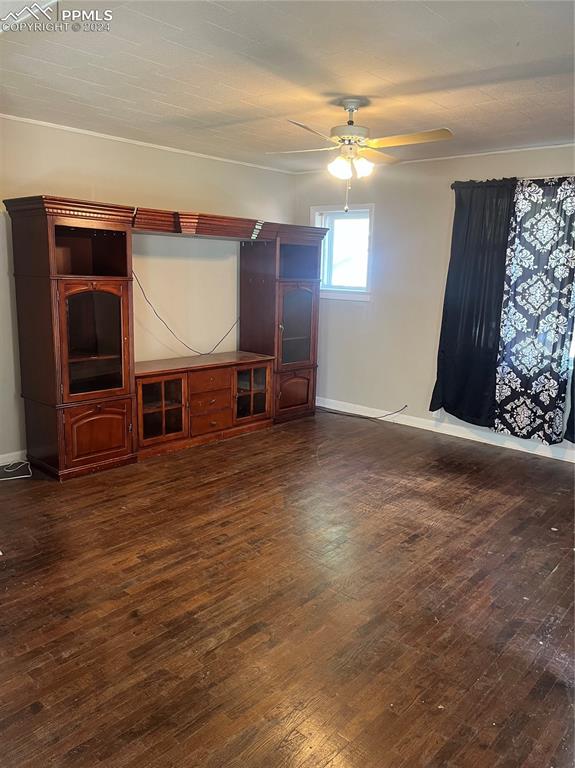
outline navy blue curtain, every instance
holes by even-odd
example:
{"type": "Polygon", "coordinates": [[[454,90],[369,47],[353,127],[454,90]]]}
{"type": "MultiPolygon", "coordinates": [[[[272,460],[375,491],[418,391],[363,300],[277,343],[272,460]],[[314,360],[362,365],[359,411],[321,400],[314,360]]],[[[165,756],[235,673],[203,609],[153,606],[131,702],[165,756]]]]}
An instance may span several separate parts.
{"type": "Polygon", "coordinates": [[[495,417],[495,379],[500,336],[500,325],[505,275],[506,255],[517,178],[479,182],[455,182],[452,186],[456,197],[450,262],[444,300],[443,316],[437,363],[437,377],[430,405],[431,412],[441,408],[465,422],[493,428],[495,417]]]}

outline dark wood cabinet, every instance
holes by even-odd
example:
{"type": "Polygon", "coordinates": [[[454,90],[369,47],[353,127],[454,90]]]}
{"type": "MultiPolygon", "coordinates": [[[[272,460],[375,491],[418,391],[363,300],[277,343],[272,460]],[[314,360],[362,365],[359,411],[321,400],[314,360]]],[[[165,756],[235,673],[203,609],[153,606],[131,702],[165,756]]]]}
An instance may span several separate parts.
{"type": "Polygon", "coordinates": [[[156,453],[176,447],[230,437],[271,425],[273,357],[239,351],[139,363],[135,365],[137,386],[139,447],[143,452],[156,453]]]}
{"type": "Polygon", "coordinates": [[[276,412],[284,417],[294,417],[302,413],[306,413],[314,408],[315,396],[315,369],[309,368],[280,373],[277,377],[276,412]]]}
{"type": "Polygon", "coordinates": [[[21,363],[22,393],[26,401],[26,427],[28,455],[30,462],[61,478],[135,460],[133,429],[134,382],[133,369],[131,256],[131,211],[126,207],[95,205],[89,215],[82,202],[72,201],[52,205],[49,197],[5,201],[11,215],[21,363]]]}
{"type": "Polygon", "coordinates": [[[240,343],[243,349],[266,354],[273,354],[275,359],[272,414],[277,421],[313,414],[315,409],[315,381],[317,362],[321,244],[325,230],[293,227],[279,232],[273,241],[258,243],[246,242],[242,244],[240,256],[240,343]],[[283,376],[287,371],[298,371],[297,378],[283,376]]]}
{"type": "Polygon", "coordinates": [[[66,470],[102,463],[128,456],[133,453],[132,398],[64,408],[61,411],[64,428],[65,466],[66,470]]]}
{"type": "Polygon", "coordinates": [[[136,448],[143,454],[228,437],[269,426],[273,421],[314,413],[321,242],[327,230],[200,213],[156,210],[47,196],[4,200],[11,219],[17,308],[22,395],[25,403],[28,460],[61,479],[136,460],[136,448]],[[240,240],[240,348],[244,351],[138,364],[137,404],[133,333],[132,264],[132,233],[142,231],[240,240]]]}

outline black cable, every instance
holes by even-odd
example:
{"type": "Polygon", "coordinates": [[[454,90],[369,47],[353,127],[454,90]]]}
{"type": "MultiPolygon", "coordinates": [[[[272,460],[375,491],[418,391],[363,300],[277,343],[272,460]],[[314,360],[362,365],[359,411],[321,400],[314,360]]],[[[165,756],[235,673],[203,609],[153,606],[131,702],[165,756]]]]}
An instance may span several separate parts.
{"type": "Polygon", "coordinates": [[[374,417],[351,413],[351,412],[336,410],[328,408],[321,406],[316,406],[316,410],[317,410],[338,415],[342,415],[377,422],[402,412],[409,406],[406,403],[402,408],[379,417],[374,417]]]}
{"type": "Polygon", "coordinates": [[[173,336],[183,345],[188,349],[198,355],[208,355],[213,353],[217,348],[235,328],[239,322],[239,317],[230,328],[212,348],[209,352],[201,352],[195,349],[182,340],[170,327],[165,320],[161,317],[148,297],[135,271],[133,269],[133,275],[140,289],[145,300],[156,316],[173,336]]]}

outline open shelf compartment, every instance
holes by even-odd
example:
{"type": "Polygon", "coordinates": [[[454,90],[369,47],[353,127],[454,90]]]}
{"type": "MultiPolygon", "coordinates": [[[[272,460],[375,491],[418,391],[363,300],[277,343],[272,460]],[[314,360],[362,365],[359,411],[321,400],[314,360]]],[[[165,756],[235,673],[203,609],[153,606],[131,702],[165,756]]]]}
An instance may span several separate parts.
{"type": "Polygon", "coordinates": [[[317,245],[280,244],[280,260],[279,275],[280,279],[299,280],[317,280],[320,276],[320,249],[317,245]]]}
{"type": "Polygon", "coordinates": [[[56,225],[54,243],[55,263],[56,273],[60,276],[128,277],[128,262],[127,239],[125,231],[56,225]]]}

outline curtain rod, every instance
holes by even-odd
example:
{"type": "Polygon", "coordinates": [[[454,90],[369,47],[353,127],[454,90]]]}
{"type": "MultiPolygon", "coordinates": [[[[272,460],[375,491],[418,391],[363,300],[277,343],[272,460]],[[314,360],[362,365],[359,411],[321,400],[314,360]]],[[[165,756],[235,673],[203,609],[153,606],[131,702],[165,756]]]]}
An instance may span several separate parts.
{"type": "Polygon", "coordinates": [[[554,175],[556,176],[533,177],[529,176],[525,177],[505,177],[498,179],[475,180],[473,179],[465,181],[455,181],[450,185],[452,189],[459,189],[471,186],[500,186],[505,185],[509,186],[518,184],[517,182],[525,180],[537,183],[544,183],[548,180],[558,180],[575,179],[574,175],[554,175]]]}
{"type": "Polygon", "coordinates": [[[536,176],[517,176],[497,178],[479,180],[473,179],[466,181],[453,182],[455,183],[463,184],[468,183],[484,183],[494,182],[530,180],[533,181],[544,181],[548,179],[558,179],[575,178],[575,175],[571,174],[554,174],[556,175],[536,176]]]}
{"type": "Polygon", "coordinates": [[[551,175],[541,177],[525,176],[518,176],[516,180],[525,180],[542,181],[546,179],[565,178],[575,178],[572,174],[557,174],[551,175]]]}

